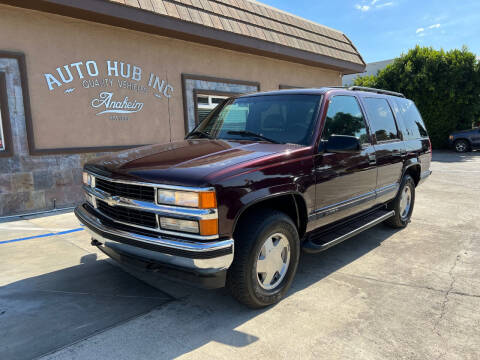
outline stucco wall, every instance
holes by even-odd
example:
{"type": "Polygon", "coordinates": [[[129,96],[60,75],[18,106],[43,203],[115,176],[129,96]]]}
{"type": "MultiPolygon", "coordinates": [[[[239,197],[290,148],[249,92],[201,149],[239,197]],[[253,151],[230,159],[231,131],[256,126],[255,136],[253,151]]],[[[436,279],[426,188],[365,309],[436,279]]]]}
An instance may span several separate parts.
{"type": "MultiPolygon", "coordinates": [[[[37,150],[65,148],[113,146],[156,143],[182,139],[185,133],[181,74],[192,74],[254,82],[258,82],[262,90],[276,90],[280,84],[303,87],[319,87],[325,85],[339,85],[342,79],[339,72],[216,48],[55,15],[0,5],[0,51],[17,51],[25,54],[34,142],[37,150]],[[95,107],[91,105],[103,92],[111,93],[114,100],[121,102],[128,96],[128,101],[143,103],[141,111],[124,114],[98,113],[105,110],[105,106],[95,107]],[[120,71],[120,62],[130,65],[130,77],[114,76],[115,72],[108,73],[107,61],[116,62],[120,71]],[[165,83],[161,91],[148,86],[151,72],[165,83]],[[145,87],[145,91],[137,91],[118,87],[118,80],[145,87]],[[112,87],[85,87],[92,81],[101,81],[105,78],[111,80],[112,87]],[[87,61],[95,62],[99,76],[90,76],[85,66],[87,61]],[[68,80],[65,64],[71,70],[73,81],[66,83],[61,80],[57,67],[68,80]],[[133,66],[142,69],[141,79],[133,74],[133,66]],[[112,120],[109,116],[126,116],[129,120],[112,120]],[[46,74],[51,74],[61,85],[52,80],[48,83],[46,74]],[[80,62],[80,74],[74,64],[80,62]],[[167,84],[172,86],[164,93],[167,84]]],[[[57,206],[72,205],[80,200],[80,170],[85,160],[96,155],[95,149],[89,154],[30,156],[28,148],[24,114],[19,99],[22,95],[15,59],[2,62],[0,70],[6,72],[14,152],[13,157],[0,159],[0,216],[52,208],[54,198],[57,206]]]]}

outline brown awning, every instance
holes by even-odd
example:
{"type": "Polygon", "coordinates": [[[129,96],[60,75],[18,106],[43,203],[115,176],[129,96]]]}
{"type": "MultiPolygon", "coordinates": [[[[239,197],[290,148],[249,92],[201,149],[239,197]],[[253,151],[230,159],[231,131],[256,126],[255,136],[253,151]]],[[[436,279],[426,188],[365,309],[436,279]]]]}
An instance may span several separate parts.
{"type": "Polygon", "coordinates": [[[365,64],[361,56],[348,38],[341,32],[301,18],[252,0],[76,0],[28,0],[22,1],[0,0],[11,5],[25,7],[108,24],[202,43],[306,64],[334,69],[347,73],[355,73],[364,71],[365,64]]]}

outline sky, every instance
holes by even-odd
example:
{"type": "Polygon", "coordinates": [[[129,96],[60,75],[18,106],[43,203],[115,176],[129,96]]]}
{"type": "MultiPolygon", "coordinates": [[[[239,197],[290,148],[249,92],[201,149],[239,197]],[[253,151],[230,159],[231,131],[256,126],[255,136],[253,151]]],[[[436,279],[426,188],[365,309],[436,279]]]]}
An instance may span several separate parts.
{"type": "Polygon", "coordinates": [[[448,50],[465,46],[480,57],[480,0],[258,0],[261,2],[343,32],[350,38],[367,63],[395,58],[416,45],[431,46],[437,49],[441,48],[448,50]]]}

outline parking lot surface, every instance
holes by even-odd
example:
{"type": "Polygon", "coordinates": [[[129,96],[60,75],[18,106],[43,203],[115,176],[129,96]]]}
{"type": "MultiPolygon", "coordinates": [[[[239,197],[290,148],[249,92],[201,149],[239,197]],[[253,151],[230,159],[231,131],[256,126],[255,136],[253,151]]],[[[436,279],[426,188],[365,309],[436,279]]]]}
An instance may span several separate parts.
{"type": "Polygon", "coordinates": [[[116,267],[93,247],[71,212],[40,217],[27,217],[0,222],[0,359],[28,359],[42,357],[46,359],[166,359],[179,357],[187,359],[301,358],[350,359],[478,359],[480,352],[480,152],[461,155],[449,152],[435,152],[432,165],[433,175],[418,188],[412,221],[406,229],[399,231],[380,225],[318,255],[303,255],[297,276],[287,297],[278,305],[259,311],[250,310],[235,302],[225,290],[207,291],[179,285],[143,275],[142,280],[156,284],[154,288],[116,267]]]}

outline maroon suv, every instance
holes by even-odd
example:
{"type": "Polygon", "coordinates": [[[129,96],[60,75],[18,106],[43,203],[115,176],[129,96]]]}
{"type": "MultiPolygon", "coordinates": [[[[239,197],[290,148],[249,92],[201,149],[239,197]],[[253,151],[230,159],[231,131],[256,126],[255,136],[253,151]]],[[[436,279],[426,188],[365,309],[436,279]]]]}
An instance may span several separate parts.
{"type": "Polygon", "coordinates": [[[118,262],[210,288],[227,286],[239,301],[251,307],[262,307],[277,302],[285,295],[296,273],[301,250],[312,253],[322,251],[381,222],[397,228],[406,227],[412,214],[416,187],[430,174],[431,146],[424,124],[415,105],[401,94],[375,89],[353,87],[276,91],[230,98],[220,105],[182,141],[133,149],[87,164],[83,178],[87,201],[74,211],[83,225],[91,232],[93,244],[118,262]]]}

